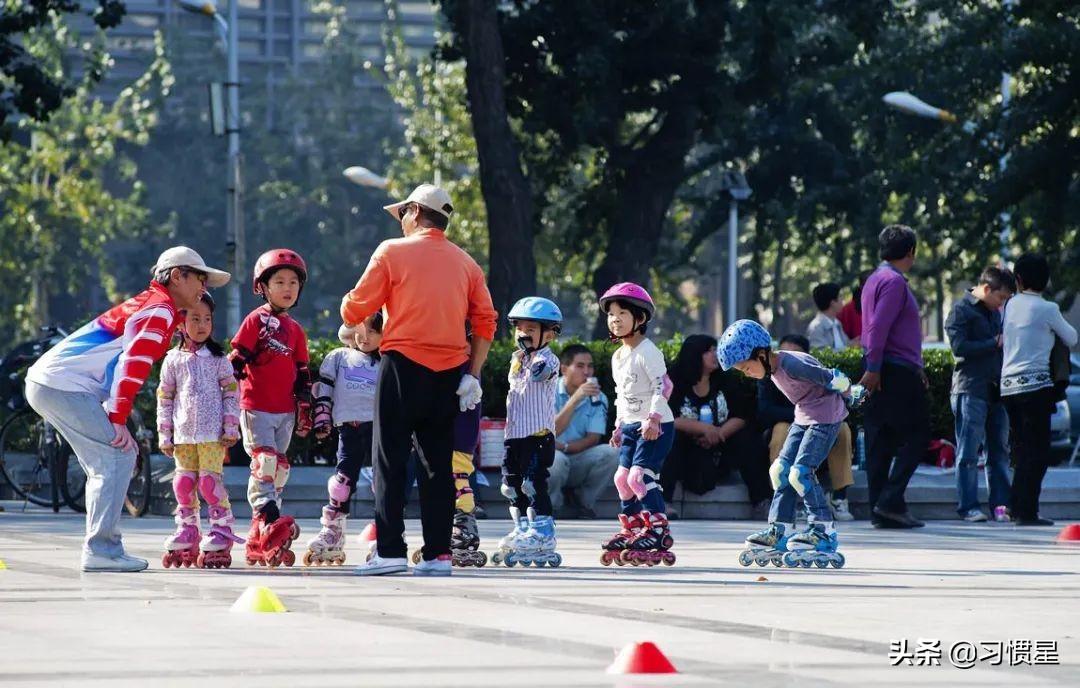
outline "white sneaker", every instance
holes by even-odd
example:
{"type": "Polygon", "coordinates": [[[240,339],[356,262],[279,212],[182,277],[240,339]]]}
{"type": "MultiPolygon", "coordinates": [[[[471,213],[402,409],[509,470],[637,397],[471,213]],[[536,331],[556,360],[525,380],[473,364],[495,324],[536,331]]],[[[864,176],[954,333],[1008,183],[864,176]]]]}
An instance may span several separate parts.
{"type": "Polygon", "coordinates": [[[841,498],[843,499],[830,500],[829,505],[835,521],[853,521],[854,518],[849,509],[849,503],[847,498],[841,498]]]}
{"type": "Polygon", "coordinates": [[[82,560],[81,567],[84,572],[137,572],[145,570],[148,566],[148,561],[124,554],[112,558],[91,554],[84,554],[82,560]]]}
{"type": "Polygon", "coordinates": [[[434,559],[429,561],[422,558],[413,568],[413,576],[451,576],[452,572],[452,560],[450,555],[441,555],[434,559]]]}
{"type": "Polygon", "coordinates": [[[963,517],[964,521],[973,523],[980,522],[986,522],[988,519],[987,515],[979,509],[970,509],[963,517]]]}
{"type": "Polygon", "coordinates": [[[366,562],[355,567],[353,571],[355,575],[365,576],[370,575],[384,575],[388,574],[406,572],[408,567],[406,558],[384,558],[375,553],[366,562]]]}

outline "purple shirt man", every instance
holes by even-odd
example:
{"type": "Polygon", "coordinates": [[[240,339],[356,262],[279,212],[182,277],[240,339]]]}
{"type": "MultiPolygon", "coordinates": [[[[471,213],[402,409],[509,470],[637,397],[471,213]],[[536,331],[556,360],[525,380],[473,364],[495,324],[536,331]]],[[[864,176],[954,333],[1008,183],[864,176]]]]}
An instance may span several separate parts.
{"type": "Polygon", "coordinates": [[[888,262],[883,262],[871,275],[863,288],[861,297],[862,311],[862,342],[865,352],[866,370],[879,373],[884,361],[918,369],[923,367],[921,348],[922,335],[917,302],[903,274],[888,262]]]}

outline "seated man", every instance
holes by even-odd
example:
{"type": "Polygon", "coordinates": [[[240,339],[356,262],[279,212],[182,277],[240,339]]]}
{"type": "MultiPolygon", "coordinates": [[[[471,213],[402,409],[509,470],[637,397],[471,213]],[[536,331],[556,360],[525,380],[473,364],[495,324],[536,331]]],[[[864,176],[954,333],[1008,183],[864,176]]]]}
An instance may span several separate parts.
{"type": "Polygon", "coordinates": [[[549,470],[549,492],[554,510],[560,510],[563,504],[563,488],[572,489],[584,518],[595,518],[594,506],[601,490],[610,485],[618,463],[617,450],[601,440],[606,433],[608,400],[595,381],[592,355],[587,346],[572,344],[564,348],[560,357],[561,373],[556,394],[556,450],[553,464],[549,470]]]}
{"type": "MultiPolygon", "coordinates": [[[[847,487],[854,483],[852,468],[852,441],[850,428],[846,423],[842,423],[836,442],[822,466],[827,468],[832,488],[829,497],[829,505],[836,521],[853,521],[846,496],[847,487]]],[[[759,382],[758,405],[758,414],[761,425],[769,434],[769,463],[776,460],[783,446],[789,428],[794,419],[794,407],[767,377],[759,382]]],[[[780,341],[780,350],[809,352],[809,343],[806,338],[799,335],[786,335],[780,341]]]]}
{"type": "Polygon", "coordinates": [[[837,319],[844,306],[840,298],[840,286],[834,283],[823,283],[814,287],[812,294],[818,313],[808,326],[807,337],[811,349],[826,348],[839,351],[848,347],[850,343],[839,320],[837,319]]]}

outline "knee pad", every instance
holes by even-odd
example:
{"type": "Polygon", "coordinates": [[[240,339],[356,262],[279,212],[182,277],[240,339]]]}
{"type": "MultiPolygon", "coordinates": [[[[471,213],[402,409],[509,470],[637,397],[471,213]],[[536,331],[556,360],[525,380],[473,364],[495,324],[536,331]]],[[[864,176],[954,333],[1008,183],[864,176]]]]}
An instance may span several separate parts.
{"type": "Polygon", "coordinates": [[[177,499],[177,503],[182,507],[188,507],[192,506],[195,500],[195,493],[197,481],[197,473],[192,471],[176,469],[174,473],[173,484],[174,493],[177,499]]]}
{"type": "Polygon", "coordinates": [[[628,472],[627,477],[627,485],[634,495],[641,499],[645,496],[647,489],[645,482],[645,474],[644,469],[640,466],[632,466],[628,472]]]}
{"type": "Polygon", "coordinates": [[[277,454],[277,460],[276,469],[273,480],[276,489],[280,491],[288,481],[291,468],[290,464],[286,455],[282,454],[277,454]]]}
{"type": "Polygon", "coordinates": [[[634,491],[629,487],[628,481],[629,469],[620,466],[616,471],[614,477],[614,483],[621,500],[625,501],[634,496],[634,491]]]}
{"type": "Polygon", "coordinates": [[[210,472],[200,472],[198,482],[199,493],[206,501],[210,506],[216,506],[228,500],[228,494],[223,482],[221,474],[210,472]]]}
{"type": "Polygon", "coordinates": [[[251,461],[251,473],[257,481],[266,482],[274,482],[277,473],[279,456],[277,452],[268,447],[258,447],[254,451],[251,461]]]}
{"type": "Polygon", "coordinates": [[[467,473],[454,473],[455,491],[455,505],[458,510],[470,513],[474,510],[475,506],[473,491],[470,486],[467,473]]]}
{"type": "Polygon", "coordinates": [[[347,502],[351,499],[353,488],[348,477],[339,471],[329,478],[327,485],[329,498],[331,502],[339,505],[347,502]]]}
{"type": "Polygon", "coordinates": [[[770,465],[769,474],[774,490],[778,490],[788,485],[788,475],[793,465],[785,459],[779,458],[770,465]]]}
{"type": "Polygon", "coordinates": [[[792,486],[800,496],[805,496],[816,479],[814,470],[805,465],[797,464],[791,467],[788,476],[789,481],[792,486]]]}

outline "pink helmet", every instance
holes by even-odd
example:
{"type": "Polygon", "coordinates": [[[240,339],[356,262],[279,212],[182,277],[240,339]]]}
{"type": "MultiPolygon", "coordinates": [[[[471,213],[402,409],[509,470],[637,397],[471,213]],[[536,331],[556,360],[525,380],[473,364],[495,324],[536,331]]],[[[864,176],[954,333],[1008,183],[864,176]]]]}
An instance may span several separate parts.
{"type": "Polygon", "coordinates": [[[649,320],[654,315],[655,309],[654,303],[647,291],[642,287],[634,283],[626,282],[616,284],[608,289],[599,299],[600,310],[606,312],[608,304],[613,301],[622,300],[640,307],[646,311],[649,320]]]}

